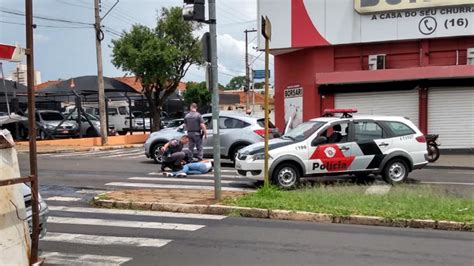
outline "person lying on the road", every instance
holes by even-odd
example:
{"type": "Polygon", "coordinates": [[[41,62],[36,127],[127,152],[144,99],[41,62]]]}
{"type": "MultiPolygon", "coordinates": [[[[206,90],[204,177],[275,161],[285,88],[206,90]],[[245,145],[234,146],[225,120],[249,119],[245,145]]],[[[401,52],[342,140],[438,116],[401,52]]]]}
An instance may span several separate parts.
{"type": "Polygon", "coordinates": [[[164,175],[165,176],[170,177],[174,176],[179,177],[185,177],[188,175],[194,175],[205,174],[211,171],[212,171],[213,165],[213,161],[211,160],[203,160],[203,161],[191,163],[188,163],[183,166],[182,170],[173,172],[171,173],[167,172],[163,173],[164,175]]]}
{"type": "Polygon", "coordinates": [[[179,171],[182,167],[182,161],[185,159],[186,155],[183,151],[183,146],[189,142],[189,138],[186,134],[179,139],[172,139],[160,149],[163,154],[163,159],[161,167],[161,171],[165,171],[166,167],[167,167],[174,171],[179,171]]]}

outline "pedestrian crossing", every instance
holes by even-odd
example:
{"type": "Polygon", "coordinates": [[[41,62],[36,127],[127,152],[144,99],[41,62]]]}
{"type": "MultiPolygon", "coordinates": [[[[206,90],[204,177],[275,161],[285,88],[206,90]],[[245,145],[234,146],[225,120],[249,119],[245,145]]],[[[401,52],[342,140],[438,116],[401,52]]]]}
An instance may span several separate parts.
{"type": "Polygon", "coordinates": [[[39,157],[44,158],[67,159],[72,158],[78,159],[82,158],[87,159],[93,158],[100,159],[122,159],[126,160],[137,159],[146,159],[144,148],[128,148],[126,149],[120,149],[100,151],[92,151],[72,152],[50,153],[40,154],[39,157]]]}
{"type": "Polygon", "coordinates": [[[192,240],[196,232],[221,221],[227,217],[224,216],[147,211],[94,208],[80,205],[75,202],[48,201],[50,210],[47,225],[48,232],[44,238],[40,240],[41,257],[45,258],[45,265],[104,265],[141,264],[133,260],[144,259],[141,255],[136,254],[147,254],[147,261],[157,261],[158,258],[152,258],[158,249],[165,248],[174,242],[192,240]]]}

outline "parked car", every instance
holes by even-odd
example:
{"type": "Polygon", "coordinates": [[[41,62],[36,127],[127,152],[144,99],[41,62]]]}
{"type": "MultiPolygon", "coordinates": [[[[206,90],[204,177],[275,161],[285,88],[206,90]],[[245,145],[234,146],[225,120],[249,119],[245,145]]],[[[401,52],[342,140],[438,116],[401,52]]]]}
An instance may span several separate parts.
{"type": "MultiPolygon", "coordinates": [[[[386,182],[394,184],[404,182],[411,171],[423,168],[427,163],[426,137],[420,131],[411,121],[403,117],[389,116],[353,116],[346,113],[341,117],[321,117],[303,123],[285,133],[281,138],[271,140],[269,144],[269,176],[272,183],[286,189],[296,188],[301,177],[311,177],[325,175],[353,175],[357,178],[365,178],[369,174],[381,174],[386,182]]],[[[240,175],[252,179],[263,180],[264,148],[262,142],[248,146],[240,151],[237,155],[235,167],[240,175]]],[[[334,113],[343,112],[334,109],[334,113]]]]}
{"type": "MultiPolygon", "coordinates": [[[[256,118],[230,113],[221,112],[219,122],[221,151],[220,152],[222,157],[233,160],[240,149],[254,143],[262,142],[265,131],[263,127],[264,118],[256,118]]],[[[176,128],[167,128],[151,134],[145,143],[145,153],[148,158],[154,159],[156,163],[161,163],[161,159],[160,148],[173,138],[179,138],[186,133],[183,126],[176,128]]],[[[202,116],[207,126],[207,133],[208,137],[203,142],[203,146],[204,156],[208,157],[213,155],[213,138],[214,138],[211,119],[213,114],[206,114],[202,116]]],[[[271,124],[270,133],[271,137],[279,136],[278,130],[271,124]]]]}
{"type": "MultiPolygon", "coordinates": [[[[74,121],[65,120],[65,118],[59,111],[47,110],[37,110],[35,114],[37,129],[38,138],[42,139],[46,139],[52,137],[74,137],[78,136],[79,130],[77,123],[74,121]]],[[[19,129],[21,137],[25,139],[28,137],[28,121],[22,121],[19,129]]]]}
{"type": "MultiPolygon", "coordinates": [[[[99,136],[100,132],[100,121],[98,117],[97,116],[86,113],[82,114],[80,129],[82,136],[91,137],[95,137],[99,136]],[[93,125],[92,127],[87,120],[88,119],[93,125]]],[[[109,128],[108,133],[109,136],[113,136],[116,135],[115,127],[113,124],[109,124],[109,128]]],[[[69,120],[73,121],[77,121],[77,112],[74,112],[69,118],[69,120]]],[[[66,113],[65,116],[67,115],[66,113]]]]}
{"type": "Polygon", "coordinates": [[[184,124],[184,119],[172,119],[174,120],[164,121],[164,128],[176,128],[184,124]]]}
{"type": "MultiPolygon", "coordinates": [[[[42,199],[41,195],[39,195],[39,218],[40,238],[41,238],[45,236],[47,232],[47,220],[49,215],[49,211],[47,203],[42,199]]],[[[26,213],[26,215],[29,227],[30,235],[32,234],[32,200],[31,189],[30,187],[23,183],[22,186],[22,190],[25,203],[26,213]]]]}
{"type": "MultiPolygon", "coordinates": [[[[110,102],[107,109],[109,125],[111,124],[114,125],[116,132],[120,135],[124,135],[130,131],[129,118],[131,114],[127,103],[123,102],[110,102]]],[[[83,104],[83,108],[86,113],[96,116],[99,116],[99,109],[97,104],[85,103],[87,104],[83,104]]],[[[73,108],[74,106],[70,107],[73,108]]]]}

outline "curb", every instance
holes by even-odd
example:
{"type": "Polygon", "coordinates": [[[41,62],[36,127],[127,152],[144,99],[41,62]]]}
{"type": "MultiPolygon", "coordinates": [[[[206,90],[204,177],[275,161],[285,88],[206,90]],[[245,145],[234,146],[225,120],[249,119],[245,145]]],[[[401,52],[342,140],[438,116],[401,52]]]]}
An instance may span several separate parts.
{"type": "MultiPolygon", "coordinates": [[[[74,152],[95,151],[103,151],[120,149],[131,148],[140,148],[144,147],[144,144],[127,144],[125,145],[110,146],[96,147],[79,148],[69,149],[65,149],[46,151],[37,151],[37,154],[45,154],[64,153],[74,152]]],[[[29,153],[29,151],[27,150],[18,150],[18,153],[29,153]]]]}
{"type": "Polygon", "coordinates": [[[428,165],[424,168],[427,169],[449,169],[454,170],[452,169],[461,170],[474,170],[474,167],[464,166],[455,166],[437,165],[428,165]]]}
{"type": "Polygon", "coordinates": [[[277,210],[217,205],[182,204],[172,203],[134,202],[107,200],[100,199],[99,197],[94,197],[92,202],[96,207],[111,208],[131,209],[185,213],[205,214],[218,215],[234,215],[252,218],[261,218],[277,220],[308,221],[306,222],[345,224],[410,228],[417,228],[441,230],[474,232],[474,224],[458,222],[414,219],[392,219],[373,216],[363,216],[359,215],[341,216],[300,211],[277,210]]]}

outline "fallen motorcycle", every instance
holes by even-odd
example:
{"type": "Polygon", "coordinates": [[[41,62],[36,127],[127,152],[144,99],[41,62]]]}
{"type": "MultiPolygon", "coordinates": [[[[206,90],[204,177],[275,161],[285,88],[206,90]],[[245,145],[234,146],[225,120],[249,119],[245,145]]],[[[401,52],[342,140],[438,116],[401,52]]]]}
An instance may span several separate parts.
{"type": "Polygon", "coordinates": [[[440,155],[439,147],[440,145],[437,141],[437,140],[439,136],[438,134],[430,134],[426,135],[427,146],[428,156],[428,162],[432,163],[433,162],[437,161],[439,159],[440,155]]]}

